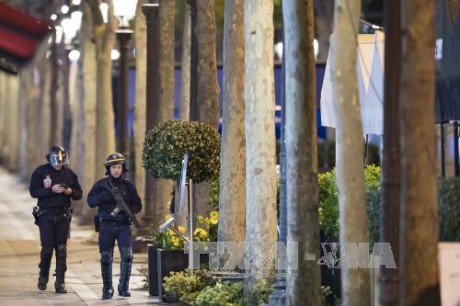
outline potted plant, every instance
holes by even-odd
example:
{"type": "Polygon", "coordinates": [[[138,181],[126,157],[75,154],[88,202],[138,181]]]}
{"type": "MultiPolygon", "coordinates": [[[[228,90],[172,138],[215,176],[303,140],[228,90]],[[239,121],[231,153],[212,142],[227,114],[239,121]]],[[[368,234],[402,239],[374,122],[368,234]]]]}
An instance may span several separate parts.
{"type": "MultiPolygon", "coordinates": [[[[182,161],[186,152],[189,157],[187,172],[187,179],[191,179],[196,183],[210,181],[218,177],[220,168],[220,136],[216,128],[206,124],[197,122],[182,121],[168,121],[153,128],[146,135],[142,154],[143,166],[151,177],[178,181],[181,175],[182,161]]],[[[152,245],[149,258],[149,270],[156,269],[157,279],[151,284],[155,287],[150,292],[162,296],[162,289],[161,280],[172,271],[182,270],[188,266],[188,259],[183,250],[183,240],[169,228],[165,233],[155,233],[156,246],[152,245]]],[[[193,232],[200,241],[204,241],[202,228],[198,228],[193,232]]]]}

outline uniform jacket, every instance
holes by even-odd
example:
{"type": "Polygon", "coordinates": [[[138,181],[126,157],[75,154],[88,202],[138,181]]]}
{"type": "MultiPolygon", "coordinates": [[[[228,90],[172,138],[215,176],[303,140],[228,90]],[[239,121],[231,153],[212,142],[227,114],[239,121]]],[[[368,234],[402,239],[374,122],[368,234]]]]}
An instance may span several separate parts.
{"type": "Polygon", "coordinates": [[[30,182],[29,191],[32,197],[38,199],[38,207],[46,209],[60,207],[68,208],[71,204],[71,199],[76,200],[80,200],[82,197],[82,191],[77,176],[71,169],[64,167],[60,170],[54,169],[49,163],[39,166],[33,173],[30,182]],[[48,176],[51,180],[51,186],[63,183],[72,189],[72,192],[69,196],[63,193],[57,194],[52,192],[51,187],[45,189],[44,181],[48,176]]]}
{"type": "Polygon", "coordinates": [[[130,217],[123,211],[119,212],[116,216],[112,216],[111,213],[116,207],[116,201],[104,185],[106,182],[111,181],[113,185],[120,190],[126,203],[134,215],[142,210],[142,203],[134,184],[129,181],[122,178],[114,178],[110,176],[107,176],[94,184],[88,195],[88,199],[87,199],[89,207],[98,207],[98,216],[103,219],[114,220],[126,220],[130,217]]]}

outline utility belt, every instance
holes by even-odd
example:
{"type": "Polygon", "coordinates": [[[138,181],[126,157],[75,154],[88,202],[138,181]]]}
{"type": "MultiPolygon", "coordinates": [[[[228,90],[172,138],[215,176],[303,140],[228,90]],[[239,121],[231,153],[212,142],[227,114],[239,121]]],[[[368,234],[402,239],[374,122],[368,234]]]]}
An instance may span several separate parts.
{"type": "Polygon", "coordinates": [[[37,226],[39,221],[40,217],[45,217],[49,216],[53,217],[62,216],[67,219],[70,224],[73,212],[73,209],[66,207],[43,208],[36,206],[33,209],[32,213],[35,220],[34,222],[37,226]]]}
{"type": "Polygon", "coordinates": [[[132,224],[128,216],[121,219],[118,219],[96,215],[95,214],[94,219],[95,231],[98,232],[101,226],[117,226],[130,225],[132,224]]]}

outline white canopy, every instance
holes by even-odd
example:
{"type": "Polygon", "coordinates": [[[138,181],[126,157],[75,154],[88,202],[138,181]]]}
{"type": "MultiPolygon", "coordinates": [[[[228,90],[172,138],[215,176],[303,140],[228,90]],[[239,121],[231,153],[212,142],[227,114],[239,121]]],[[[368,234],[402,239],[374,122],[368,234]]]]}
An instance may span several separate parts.
{"type": "MultiPolygon", "coordinates": [[[[358,34],[357,59],[356,69],[357,73],[363,133],[367,134],[382,135],[383,131],[383,91],[384,69],[384,35],[381,31],[374,34],[358,34]]],[[[325,73],[321,94],[321,120],[323,126],[335,128],[336,124],[334,95],[332,90],[331,71],[329,60],[326,64],[325,73]]],[[[331,46],[335,43],[332,38],[331,46]]],[[[329,56],[332,49],[333,48],[329,48],[329,56]]]]}

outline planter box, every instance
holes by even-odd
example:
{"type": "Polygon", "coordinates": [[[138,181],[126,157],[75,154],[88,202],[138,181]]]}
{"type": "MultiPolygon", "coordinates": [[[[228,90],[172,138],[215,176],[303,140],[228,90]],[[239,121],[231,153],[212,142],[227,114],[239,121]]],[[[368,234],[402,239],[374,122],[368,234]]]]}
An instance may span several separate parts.
{"type": "Polygon", "coordinates": [[[149,295],[154,296],[158,296],[158,292],[159,280],[157,270],[158,257],[158,253],[157,252],[158,248],[150,244],[148,246],[147,244],[148,260],[148,271],[149,295]]]}
{"type": "MultiPolygon", "coordinates": [[[[177,272],[185,270],[188,266],[188,254],[184,253],[184,250],[167,250],[157,249],[157,277],[158,281],[157,288],[158,295],[162,301],[164,297],[163,278],[167,276],[172,272],[177,272]]],[[[150,266],[150,260],[149,263],[150,266]]]]}
{"type": "MultiPolygon", "coordinates": [[[[147,245],[148,255],[148,268],[149,290],[149,295],[154,296],[158,296],[163,300],[163,278],[171,273],[169,272],[177,272],[182,271],[188,268],[188,255],[182,250],[164,250],[151,245],[147,245]]],[[[201,254],[200,259],[200,264],[208,264],[209,260],[209,256],[206,254],[201,254]]]]}

